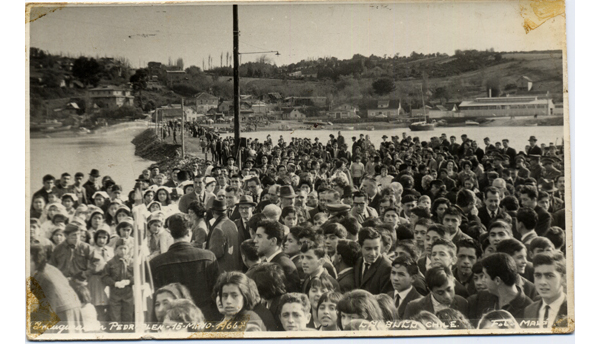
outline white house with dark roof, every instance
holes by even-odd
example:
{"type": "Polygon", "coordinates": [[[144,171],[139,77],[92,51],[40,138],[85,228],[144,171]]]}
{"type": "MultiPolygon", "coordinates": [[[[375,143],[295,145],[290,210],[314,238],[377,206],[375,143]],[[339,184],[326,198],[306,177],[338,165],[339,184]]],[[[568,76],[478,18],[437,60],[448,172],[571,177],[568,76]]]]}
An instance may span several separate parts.
{"type": "Polygon", "coordinates": [[[107,85],[91,89],[88,90],[88,94],[94,104],[98,104],[100,107],[104,107],[102,105],[109,107],[120,107],[126,105],[133,106],[134,102],[134,96],[131,95],[131,90],[111,85],[107,85]]]}
{"type": "Polygon", "coordinates": [[[374,100],[369,102],[367,110],[367,117],[370,118],[395,117],[399,116],[402,112],[399,99],[386,99],[382,100],[374,100]]]}
{"type": "Polygon", "coordinates": [[[194,96],[196,108],[196,112],[206,114],[210,109],[214,108],[218,108],[219,104],[219,98],[213,95],[209,94],[205,92],[203,92],[194,96]]]}
{"type": "Polygon", "coordinates": [[[326,114],[328,118],[336,119],[345,118],[354,118],[358,117],[358,109],[357,107],[350,104],[342,104],[327,112],[326,114]]]}

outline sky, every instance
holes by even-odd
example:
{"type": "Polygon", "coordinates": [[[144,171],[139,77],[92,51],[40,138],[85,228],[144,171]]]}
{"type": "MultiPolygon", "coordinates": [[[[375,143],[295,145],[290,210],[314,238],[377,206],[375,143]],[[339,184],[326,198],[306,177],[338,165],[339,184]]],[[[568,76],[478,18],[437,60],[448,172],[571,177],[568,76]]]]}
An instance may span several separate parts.
{"type": "MultiPolygon", "coordinates": [[[[359,4],[239,4],[240,52],[278,51],[282,55],[267,54],[276,65],[295,63],[305,59],[332,56],[341,59],[351,58],[354,54],[387,56],[407,56],[414,51],[421,53],[446,53],[452,55],[456,49],[484,49],[493,48],[497,51],[519,51],[561,49],[563,45],[565,25],[564,17],[560,16],[550,20],[528,34],[523,30],[523,18],[519,15],[519,1],[487,2],[474,2],[359,4]]],[[[233,13],[231,4],[208,4],[150,5],[68,6],[45,15],[30,24],[30,45],[50,52],[74,55],[124,57],[129,59],[133,67],[146,66],[149,61],[167,62],[170,57],[174,60],[182,57],[186,68],[191,65],[202,66],[203,59],[208,63],[208,55],[212,56],[213,66],[220,66],[220,55],[233,51],[233,13]]],[[[261,54],[242,55],[242,62],[255,61],[261,54]]],[[[40,12],[34,8],[31,16],[35,18],[40,12]]]]}

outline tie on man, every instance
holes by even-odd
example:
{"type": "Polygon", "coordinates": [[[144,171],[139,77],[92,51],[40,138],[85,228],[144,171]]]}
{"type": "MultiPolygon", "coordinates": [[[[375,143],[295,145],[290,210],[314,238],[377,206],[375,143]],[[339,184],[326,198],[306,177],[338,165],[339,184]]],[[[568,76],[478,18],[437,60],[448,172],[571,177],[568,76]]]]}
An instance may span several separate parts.
{"type": "Polygon", "coordinates": [[[396,308],[399,308],[401,302],[401,298],[400,295],[396,294],[395,297],[395,304],[396,308]]]}
{"type": "Polygon", "coordinates": [[[363,271],[361,279],[361,283],[362,283],[365,275],[369,268],[371,264],[369,263],[364,263],[363,271]]]}
{"type": "Polygon", "coordinates": [[[549,312],[550,310],[550,306],[546,304],[545,309],[543,321],[543,327],[546,328],[549,326],[548,322],[549,312]]]}

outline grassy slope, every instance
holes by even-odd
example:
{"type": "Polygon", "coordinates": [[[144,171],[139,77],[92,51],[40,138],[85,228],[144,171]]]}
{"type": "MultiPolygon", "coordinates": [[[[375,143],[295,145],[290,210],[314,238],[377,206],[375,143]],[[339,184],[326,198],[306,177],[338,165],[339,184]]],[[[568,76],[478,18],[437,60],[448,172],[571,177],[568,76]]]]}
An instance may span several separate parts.
{"type": "MultiPolygon", "coordinates": [[[[562,56],[557,53],[504,53],[503,58],[515,60],[486,68],[482,71],[475,71],[462,74],[458,76],[464,83],[476,86],[481,86],[481,78],[498,78],[503,86],[514,82],[522,75],[530,77],[534,82],[533,92],[539,94],[549,92],[554,95],[560,95],[563,89],[562,80],[563,76],[562,67],[562,56]]],[[[292,80],[249,78],[242,78],[240,82],[243,90],[250,87],[271,88],[275,91],[279,88],[283,88],[291,94],[307,89],[314,89],[313,94],[324,95],[331,91],[331,86],[323,82],[307,80],[292,80]]],[[[418,90],[423,80],[418,79],[407,81],[399,81],[395,82],[400,86],[395,92],[391,93],[389,97],[399,97],[403,90],[418,90]]],[[[431,90],[448,84],[449,80],[456,77],[449,78],[429,78],[428,85],[431,90]]],[[[432,58],[409,62],[412,63],[435,63],[449,58],[432,58]]],[[[370,86],[374,79],[364,78],[359,80],[361,88],[370,86]]],[[[469,95],[471,97],[485,96],[485,90],[480,91],[469,95]]],[[[231,77],[222,77],[223,82],[231,77]]]]}

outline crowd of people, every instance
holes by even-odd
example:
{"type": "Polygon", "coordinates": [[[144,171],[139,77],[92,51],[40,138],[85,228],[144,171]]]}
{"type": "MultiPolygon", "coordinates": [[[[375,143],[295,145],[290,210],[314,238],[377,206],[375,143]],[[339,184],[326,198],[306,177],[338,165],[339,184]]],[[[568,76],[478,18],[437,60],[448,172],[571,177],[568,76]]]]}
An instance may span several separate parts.
{"type": "Polygon", "coordinates": [[[349,141],[339,133],[327,142],[307,138],[248,140],[242,152],[244,166],[236,166],[236,158],[227,154],[214,161],[197,160],[166,172],[153,168],[142,171],[134,187],[125,194],[120,182],[93,168],[86,179],[82,172],[43,177],[43,187],[32,196],[30,228],[30,287],[40,302],[31,315],[32,323],[54,313],[70,332],[109,332],[115,327],[104,324],[133,324],[136,295],[144,288],[151,288],[152,301],[144,304],[144,323],[159,325],[151,330],[180,332],[225,331],[343,331],[553,328],[567,326],[565,186],[563,145],[538,145],[534,135],[520,153],[505,139],[494,144],[487,137],[481,146],[463,134],[460,143],[444,134],[425,140],[405,135],[386,137],[378,148],[363,133],[349,141]],[[145,265],[145,280],[135,286],[135,262],[145,265]]]}

